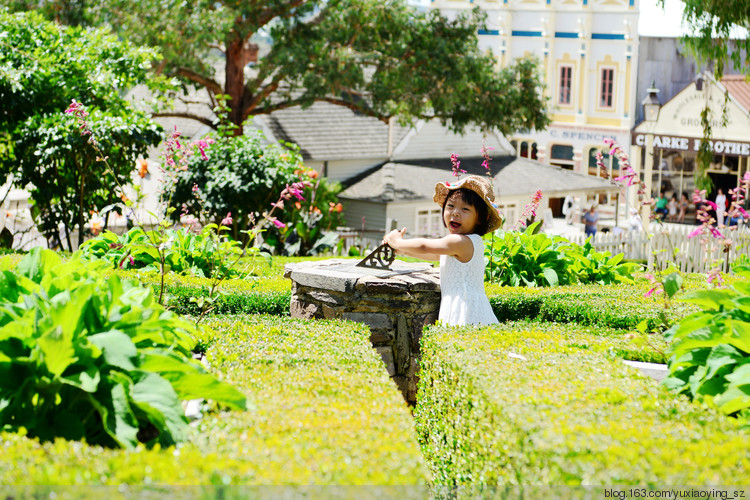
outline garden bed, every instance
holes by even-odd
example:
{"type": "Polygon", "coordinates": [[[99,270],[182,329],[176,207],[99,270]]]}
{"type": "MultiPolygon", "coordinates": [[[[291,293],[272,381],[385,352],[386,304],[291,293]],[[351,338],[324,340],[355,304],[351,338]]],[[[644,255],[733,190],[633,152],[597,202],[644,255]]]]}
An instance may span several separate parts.
{"type": "Polygon", "coordinates": [[[0,433],[4,453],[0,459],[0,484],[153,484],[176,485],[201,484],[423,484],[429,479],[415,436],[409,410],[385,371],[381,360],[369,345],[369,330],[352,322],[300,321],[284,318],[254,315],[209,318],[204,340],[213,373],[242,390],[253,409],[243,412],[211,411],[194,424],[189,442],[171,449],[114,450],[59,439],[53,443],[42,443],[16,434],[0,433]]]}
{"type": "Polygon", "coordinates": [[[739,478],[750,478],[750,455],[747,450],[747,436],[732,419],[675,395],[622,362],[619,351],[630,351],[621,335],[609,349],[611,338],[595,336],[554,325],[525,324],[483,329],[458,329],[430,328],[423,337],[421,378],[415,415],[418,435],[437,484],[535,484],[596,485],[645,484],[666,485],[735,484],[739,478]]]}

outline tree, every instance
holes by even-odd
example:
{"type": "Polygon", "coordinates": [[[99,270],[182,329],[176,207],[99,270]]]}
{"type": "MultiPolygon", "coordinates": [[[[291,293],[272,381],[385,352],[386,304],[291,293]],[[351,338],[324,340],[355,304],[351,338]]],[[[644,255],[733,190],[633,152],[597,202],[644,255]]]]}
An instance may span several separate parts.
{"type": "MultiPolygon", "coordinates": [[[[684,6],[684,21],[695,30],[696,36],[685,37],[685,41],[699,60],[713,63],[717,78],[721,78],[725,67],[731,62],[734,69],[746,73],[750,73],[750,66],[747,59],[750,52],[750,37],[735,37],[731,35],[739,29],[750,30],[750,0],[683,0],[684,6]]],[[[659,0],[659,5],[664,7],[664,0],[659,0]]]]}
{"type": "MultiPolygon", "coordinates": [[[[248,118],[296,105],[307,106],[316,101],[327,101],[385,121],[397,115],[404,123],[421,118],[436,118],[458,132],[470,124],[497,129],[506,134],[521,129],[544,129],[549,122],[535,62],[525,60],[499,70],[493,57],[479,50],[476,33],[483,25],[484,15],[477,9],[450,21],[435,11],[423,14],[401,0],[199,0],[193,2],[109,0],[97,2],[96,18],[109,22],[123,37],[138,45],[158,47],[164,59],[155,67],[162,74],[179,78],[185,84],[207,89],[213,110],[222,94],[228,96],[230,122],[239,126],[248,118]],[[222,78],[215,78],[214,60],[224,69],[222,78]]],[[[168,111],[161,115],[191,117],[213,127],[210,118],[168,111]]]]}
{"type": "MultiPolygon", "coordinates": [[[[157,57],[153,51],[122,43],[108,31],[63,27],[44,20],[37,14],[10,14],[0,10],[0,145],[0,178],[11,178],[19,186],[29,186],[34,201],[36,218],[48,239],[57,239],[59,224],[65,225],[68,233],[77,225],[81,231],[88,213],[116,200],[115,180],[126,183],[139,155],[144,155],[149,147],[159,143],[161,129],[144,114],[133,111],[120,93],[139,83],[146,82],[151,62],[157,57]],[[92,111],[91,117],[94,134],[109,158],[110,172],[106,172],[104,163],[96,160],[96,153],[76,129],[75,123],[63,113],[73,99],[85,102],[92,111]]],[[[69,239],[68,248],[73,249],[69,239]]]]}

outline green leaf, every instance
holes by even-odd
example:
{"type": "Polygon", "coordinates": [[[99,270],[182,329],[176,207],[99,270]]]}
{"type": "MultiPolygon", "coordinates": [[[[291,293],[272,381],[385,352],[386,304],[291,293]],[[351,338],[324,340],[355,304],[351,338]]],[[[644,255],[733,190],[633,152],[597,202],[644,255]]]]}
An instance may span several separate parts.
{"type": "Polygon", "coordinates": [[[159,442],[169,445],[184,440],[188,431],[187,421],[181,404],[171,384],[166,380],[155,373],[141,372],[140,379],[136,382],[131,391],[132,398],[136,405],[152,417],[156,418],[159,423],[163,423],[167,435],[159,435],[159,442]]]}
{"type": "Polygon", "coordinates": [[[87,336],[90,342],[100,348],[102,351],[105,362],[110,365],[126,371],[134,370],[135,367],[132,361],[138,354],[136,347],[130,337],[121,331],[115,330],[104,332],[87,336]]]}
{"type": "Polygon", "coordinates": [[[663,284],[665,292],[670,298],[674,296],[677,291],[679,291],[682,286],[683,279],[681,275],[675,272],[667,275],[663,279],[663,284]]]}
{"type": "Polygon", "coordinates": [[[43,276],[50,270],[55,268],[60,265],[61,261],[60,257],[55,252],[39,247],[35,247],[17,264],[16,269],[17,273],[31,280],[36,283],[40,283],[43,276]]]}
{"type": "Polygon", "coordinates": [[[59,376],[72,364],[77,360],[72,340],[72,335],[65,335],[65,329],[61,326],[57,326],[42,335],[37,342],[42,354],[42,359],[47,369],[52,375],[59,376]]]}

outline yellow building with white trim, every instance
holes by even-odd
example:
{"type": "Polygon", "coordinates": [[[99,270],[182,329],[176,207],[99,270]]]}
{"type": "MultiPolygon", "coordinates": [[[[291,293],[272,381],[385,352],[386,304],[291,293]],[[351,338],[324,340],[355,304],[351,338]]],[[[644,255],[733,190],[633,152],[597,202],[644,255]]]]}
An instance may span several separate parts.
{"type": "Polygon", "coordinates": [[[552,123],[547,130],[519,133],[511,138],[519,155],[591,175],[599,174],[594,158],[596,150],[604,150],[603,138],[615,138],[627,152],[636,109],[636,92],[638,61],[638,31],[639,0],[432,0],[431,6],[450,18],[463,10],[478,7],[487,13],[487,29],[479,32],[480,48],[493,51],[502,67],[520,56],[534,55],[540,62],[546,85],[545,93],[549,98],[549,110],[552,123]]]}

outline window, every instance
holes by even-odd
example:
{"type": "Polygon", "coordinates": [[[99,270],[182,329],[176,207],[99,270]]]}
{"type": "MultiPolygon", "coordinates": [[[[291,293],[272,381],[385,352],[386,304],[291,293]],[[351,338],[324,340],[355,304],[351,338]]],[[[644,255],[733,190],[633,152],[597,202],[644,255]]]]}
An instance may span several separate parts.
{"type": "Polygon", "coordinates": [[[417,213],[416,222],[417,234],[421,236],[434,237],[443,236],[447,231],[442,222],[442,208],[436,208],[438,209],[418,210],[417,213]]]}
{"type": "Polygon", "coordinates": [[[560,67],[559,80],[559,85],[558,104],[563,105],[571,105],[572,70],[573,70],[572,66],[565,65],[560,67]]]}
{"type": "Polygon", "coordinates": [[[549,164],[559,166],[566,168],[571,169],[575,166],[573,146],[568,145],[553,144],[550,149],[550,153],[549,164]]]}
{"type": "Polygon", "coordinates": [[[518,206],[516,202],[509,203],[502,203],[498,204],[498,210],[505,219],[505,223],[503,227],[508,228],[512,228],[516,222],[520,214],[518,214],[518,206]]]}
{"type": "Polygon", "coordinates": [[[616,177],[620,175],[620,170],[619,160],[615,157],[611,157],[608,152],[608,150],[604,150],[597,148],[592,148],[589,150],[588,161],[588,165],[589,175],[607,178],[611,177],[616,177]],[[596,154],[598,151],[602,151],[602,161],[606,168],[604,169],[597,165],[596,154]]]}
{"type": "Polygon", "coordinates": [[[520,148],[520,152],[519,156],[525,158],[537,159],[537,143],[522,142],[520,148]]]}
{"type": "Polygon", "coordinates": [[[600,103],[600,107],[605,108],[612,108],[613,104],[614,68],[603,68],[601,72],[600,103]]]}

